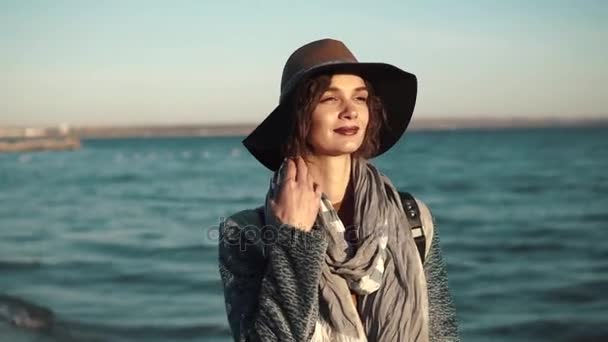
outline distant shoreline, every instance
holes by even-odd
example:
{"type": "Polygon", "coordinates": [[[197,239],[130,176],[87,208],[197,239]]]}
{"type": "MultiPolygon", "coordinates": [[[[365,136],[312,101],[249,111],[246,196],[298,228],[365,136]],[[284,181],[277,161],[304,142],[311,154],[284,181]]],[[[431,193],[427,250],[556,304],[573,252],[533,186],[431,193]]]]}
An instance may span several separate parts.
{"type": "MultiPolygon", "coordinates": [[[[73,126],[65,127],[64,123],[63,134],[58,134],[56,127],[40,127],[34,128],[22,127],[0,128],[0,138],[28,138],[27,131],[33,129],[37,131],[36,137],[54,137],[69,134],[83,139],[92,138],[108,139],[115,138],[142,137],[210,137],[233,136],[247,136],[258,124],[236,124],[214,125],[193,124],[173,125],[144,125],[122,126],[73,126]]],[[[459,118],[441,119],[414,119],[408,129],[414,131],[434,131],[480,129],[506,129],[529,128],[574,127],[608,127],[608,118],[498,118],[494,119],[466,118],[459,118]]]]}

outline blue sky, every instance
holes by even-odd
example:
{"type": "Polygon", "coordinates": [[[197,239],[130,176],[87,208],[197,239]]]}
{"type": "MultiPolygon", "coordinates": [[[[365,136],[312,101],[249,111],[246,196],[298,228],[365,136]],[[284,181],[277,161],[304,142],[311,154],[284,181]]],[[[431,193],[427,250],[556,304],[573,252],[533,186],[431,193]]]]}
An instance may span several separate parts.
{"type": "Polygon", "coordinates": [[[608,1],[519,1],[312,1],[88,1],[0,0],[0,125],[50,125],[65,122],[80,125],[176,124],[185,123],[253,123],[261,121],[277,104],[281,71],[284,63],[294,49],[312,40],[328,37],[343,40],[361,61],[378,61],[391,63],[419,76],[419,95],[414,117],[541,117],[608,116],[608,1]]]}

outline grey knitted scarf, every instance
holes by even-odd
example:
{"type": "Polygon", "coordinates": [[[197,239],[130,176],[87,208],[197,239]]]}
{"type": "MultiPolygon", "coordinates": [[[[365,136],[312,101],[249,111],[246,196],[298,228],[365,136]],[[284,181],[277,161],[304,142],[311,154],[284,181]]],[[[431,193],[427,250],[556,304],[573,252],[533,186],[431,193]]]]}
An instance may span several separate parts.
{"type": "MultiPolygon", "coordinates": [[[[331,326],[330,336],[324,335],[333,341],[428,341],[428,301],[424,271],[402,207],[399,195],[390,180],[365,160],[353,158],[351,169],[351,177],[354,193],[354,216],[353,221],[358,240],[357,248],[348,243],[345,237],[346,230],[328,198],[323,194],[316,225],[327,232],[328,247],[320,281],[320,318],[331,326]],[[362,296],[357,309],[352,301],[350,290],[362,296]]],[[[277,185],[271,183],[271,191],[277,185]]]]}

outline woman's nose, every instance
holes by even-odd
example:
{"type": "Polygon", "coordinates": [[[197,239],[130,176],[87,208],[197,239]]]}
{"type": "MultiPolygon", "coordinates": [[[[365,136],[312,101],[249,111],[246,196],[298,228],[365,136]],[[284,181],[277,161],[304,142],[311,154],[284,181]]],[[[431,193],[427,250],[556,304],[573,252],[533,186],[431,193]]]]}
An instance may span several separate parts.
{"type": "Polygon", "coordinates": [[[349,101],[346,101],[343,109],[341,113],[340,114],[340,118],[349,119],[355,119],[358,117],[358,113],[356,108],[354,104],[349,101]]]}

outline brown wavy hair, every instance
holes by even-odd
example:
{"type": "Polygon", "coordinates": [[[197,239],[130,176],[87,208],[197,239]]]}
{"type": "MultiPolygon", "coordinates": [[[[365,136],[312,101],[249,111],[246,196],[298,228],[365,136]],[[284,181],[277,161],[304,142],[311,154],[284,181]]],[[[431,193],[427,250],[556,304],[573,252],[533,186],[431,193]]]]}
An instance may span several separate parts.
{"type": "MultiPolygon", "coordinates": [[[[323,93],[330,87],[332,74],[323,74],[312,78],[301,83],[296,89],[290,98],[286,100],[290,102],[290,108],[295,114],[288,129],[289,130],[287,143],[282,148],[282,156],[286,157],[305,156],[312,152],[312,146],[307,142],[310,131],[312,113],[318,104],[323,93]]],[[[386,120],[386,115],[380,98],[374,94],[373,86],[366,80],[364,80],[368,93],[367,104],[369,112],[369,118],[368,123],[363,141],[358,150],[353,153],[353,157],[358,157],[367,159],[373,156],[378,150],[380,143],[379,133],[386,120]]]]}

